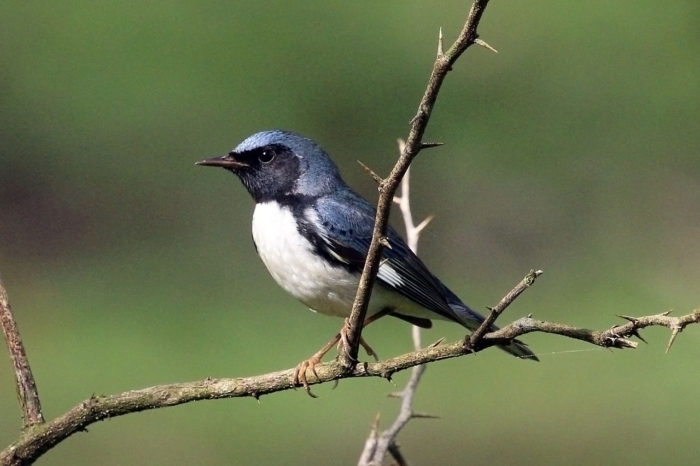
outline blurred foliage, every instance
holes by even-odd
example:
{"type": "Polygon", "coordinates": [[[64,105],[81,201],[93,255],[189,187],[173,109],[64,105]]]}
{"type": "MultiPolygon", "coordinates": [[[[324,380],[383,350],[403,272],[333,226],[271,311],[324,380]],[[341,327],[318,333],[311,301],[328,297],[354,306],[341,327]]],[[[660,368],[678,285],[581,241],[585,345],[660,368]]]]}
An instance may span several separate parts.
{"type": "MultiPolygon", "coordinates": [[[[210,376],[241,376],[290,367],[316,350],[341,325],[339,320],[315,316],[272,284],[249,241],[252,203],[234,176],[194,167],[194,160],[226,151],[254,131],[276,127],[296,130],[317,140],[331,153],[352,185],[373,199],[374,187],[355,159],[386,173],[397,156],[395,138],[405,136],[432,64],[439,26],[448,40],[456,35],[466,14],[466,2],[265,2],[31,2],[0,3],[0,265],[32,363],[48,419],[92,395],[210,376]]],[[[500,53],[471,48],[448,77],[426,136],[447,144],[420,156],[413,169],[415,215],[437,214],[421,241],[421,255],[474,308],[493,304],[533,266],[546,273],[502,319],[528,315],[590,327],[605,327],[616,321],[615,314],[650,314],[670,308],[683,312],[700,305],[700,170],[698,1],[492,2],[479,31],[500,53]]],[[[644,331],[649,344],[636,351],[612,352],[541,334],[526,338],[543,360],[538,365],[517,361],[495,351],[430,366],[418,396],[416,409],[441,416],[439,420],[412,422],[399,439],[407,456],[417,464],[686,464],[697,461],[692,445],[700,428],[697,367],[700,331],[689,327],[668,356],[662,353],[669,333],[661,329],[644,331]]],[[[355,380],[316,389],[321,397],[314,401],[298,390],[253,400],[224,400],[136,414],[99,423],[49,452],[38,464],[349,464],[355,462],[375,414],[387,425],[398,404],[385,396],[397,387],[380,380],[355,380]]],[[[9,363],[0,364],[0,445],[17,438],[20,422],[9,363]]],[[[368,329],[366,336],[383,357],[410,349],[409,327],[395,320],[368,329]]],[[[439,323],[424,335],[427,341],[461,336],[457,326],[439,323]]]]}

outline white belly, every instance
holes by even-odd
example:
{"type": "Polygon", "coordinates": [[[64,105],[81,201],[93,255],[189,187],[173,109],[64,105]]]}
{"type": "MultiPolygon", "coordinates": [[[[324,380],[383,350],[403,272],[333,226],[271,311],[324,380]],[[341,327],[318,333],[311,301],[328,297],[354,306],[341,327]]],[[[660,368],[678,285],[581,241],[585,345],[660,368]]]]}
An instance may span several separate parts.
{"type": "Polygon", "coordinates": [[[252,232],[259,256],[276,282],[289,293],[314,310],[326,314],[345,317],[349,315],[359,279],[358,275],[349,273],[345,268],[332,266],[326,261],[314,253],[312,244],[297,231],[296,222],[290,209],[275,202],[257,203],[253,216],[252,232]]]}

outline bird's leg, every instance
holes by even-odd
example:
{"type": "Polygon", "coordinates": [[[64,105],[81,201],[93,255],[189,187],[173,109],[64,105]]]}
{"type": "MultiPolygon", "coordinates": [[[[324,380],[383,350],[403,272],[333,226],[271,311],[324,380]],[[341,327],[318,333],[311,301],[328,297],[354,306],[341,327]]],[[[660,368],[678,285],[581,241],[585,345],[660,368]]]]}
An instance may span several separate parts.
{"type": "MultiPolygon", "coordinates": [[[[310,371],[318,380],[318,375],[314,367],[321,363],[322,359],[329,350],[334,346],[338,345],[339,349],[348,346],[347,331],[349,321],[345,318],[345,322],[339,333],[334,336],[331,340],[318,351],[308,359],[301,362],[295,369],[293,377],[292,386],[297,387],[300,383],[309,395],[315,398],[316,396],[311,392],[307,376],[307,371],[310,371]]],[[[388,314],[392,310],[386,309],[365,319],[363,324],[363,328],[378,319],[388,314]]],[[[361,336],[360,343],[368,355],[378,360],[377,354],[361,336]]]]}
{"type": "Polygon", "coordinates": [[[307,370],[310,370],[313,375],[318,379],[318,375],[315,369],[316,366],[321,363],[323,356],[341,340],[341,334],[339,333],[318,351],[308,359],[303,361],[298,365],[296,366],[293,377],[293,387],[297,386],[301,383],[306,391],[310,396],[315,398],[316,396],[311,392],[307,377],[307,370]]]}
{"type": "MultiPolygon", "coordinates": [[[[345,322],[339,333],[340,337],[340,341],[338,343],[339,352],[342,348],[349,348],[349,341],[347,335],[349,327],[349,320],[345,318],[345,322]]],[[[363,330],[368,325],[391,312],[391,308],[386,308],[373,315],[366,318],[362,326],[363,330]]],[[[368,355],[378,361],[378,357],[376,353],[360,335],[360,345],[364,348],[368,355]]]]}
{"type": "Polygon", "coordinates": [[[360,344],[364,349],[366,352],[368,356],[373,357],[378,363],[379,359],[377,354],[369,344],[365,341],[363,337],[360,337],[360,344]]]}

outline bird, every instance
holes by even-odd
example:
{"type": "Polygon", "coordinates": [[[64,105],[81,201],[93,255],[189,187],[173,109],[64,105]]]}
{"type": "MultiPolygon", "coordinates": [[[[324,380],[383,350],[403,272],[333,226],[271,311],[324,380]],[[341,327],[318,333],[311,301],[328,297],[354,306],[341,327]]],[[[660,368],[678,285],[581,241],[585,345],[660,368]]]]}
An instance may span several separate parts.
{"type": "MultiPolygon", "coordinates": [[[[336,165],[324,149],[314,141],[294,132],[275,129],[255,133],[245,139],[227,154],[198,161],[196,165],[222,168],[236,175],[252,197],[255,204],[252,220],[252,235],[255,249],[272,277],[277,284],[312,310],[324,314],[347,318],[350,313],[373,232],[376,208],[344,182],[336,165]]],[[[476,330],[484,320],[483,316],[466,305],[415,255],[396,231],[388,226],[387,237],[389,247],[383,248],[376,281],[368,307],[364,325],[381,317],[391,316],[424,328],[432,327],[432,319],[452,321],[471,331],[476,330]]],[[[292,382],[294,386],[303,385],[309,393],[308,379],[324,356],[341,338],[339,333],[324,347],[297,367],[292,382]]],[[[514,340],[498,347],[513,355],[524,359],[539,360],[524,342],[514,340]]],[[[363,340],[363,345],[370,355],[376,355],[363,340]]]]}

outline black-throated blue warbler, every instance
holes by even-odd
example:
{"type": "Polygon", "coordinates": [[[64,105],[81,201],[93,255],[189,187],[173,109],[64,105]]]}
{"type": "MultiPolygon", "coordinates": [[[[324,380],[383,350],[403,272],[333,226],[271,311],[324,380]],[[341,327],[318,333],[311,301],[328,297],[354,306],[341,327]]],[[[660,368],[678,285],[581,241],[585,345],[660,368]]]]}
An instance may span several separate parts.
{"type": "MultiPolygon", "coordinates": [[[[197,165],[221,167],[237,175],[256,203],[252,223],[252,233],[256,250],[275,281],[284,289],[314,311],[341,317],[349,316],[373,231],[376,208],[343,181],[335,164],[324,150],[312,140],[288,131],[272,130],[252,134],[226,155],[199,161],[197,165]]],[[[384,248],[376,282],[368,308],[366,323],[384,315],[392,316],[426,328],[431,326],[431,319],[452,320],[473,332],[485,318],[467,306],[435,276],[409,248],[397,232],[389,227],[387,237],[391,248],[384,248]]],[[[313,370],[323,356],[337,341],[337,337],[297,368],[295,383],[301,382],[308,388],[306,370],[313,370]]],[[[538,360],[524,343],[516,340],[500,348],[518,357],[538,360]]]]}

